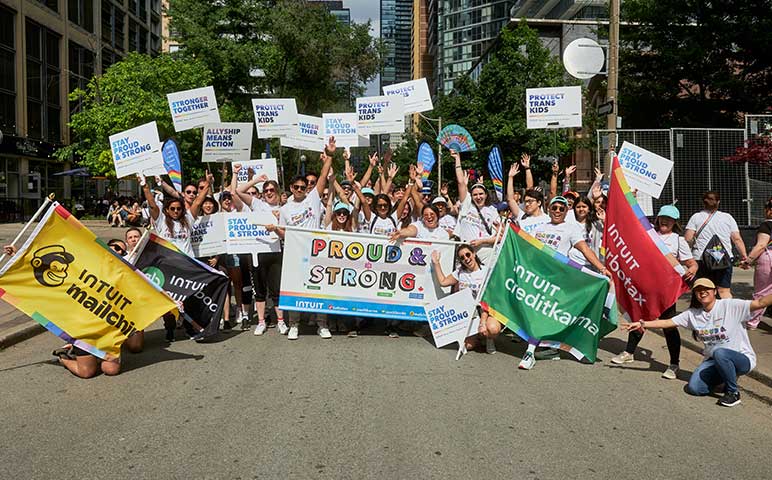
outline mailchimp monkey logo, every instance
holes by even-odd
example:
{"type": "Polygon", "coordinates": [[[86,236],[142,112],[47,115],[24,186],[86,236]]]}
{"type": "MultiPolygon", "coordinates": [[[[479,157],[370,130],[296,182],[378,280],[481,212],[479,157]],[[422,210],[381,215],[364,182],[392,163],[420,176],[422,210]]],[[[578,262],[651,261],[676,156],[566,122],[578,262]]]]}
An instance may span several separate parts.
{"type": "Polygon", "coordinates": [[[35,279],[43,286],[54,287],[62,285],[67,277],[67,270],[70,263],[74,261],[74,256],[66,251],[62,245],[50,245],[39,249],[35,252],[31,264],[34,270],[35,279]]]}

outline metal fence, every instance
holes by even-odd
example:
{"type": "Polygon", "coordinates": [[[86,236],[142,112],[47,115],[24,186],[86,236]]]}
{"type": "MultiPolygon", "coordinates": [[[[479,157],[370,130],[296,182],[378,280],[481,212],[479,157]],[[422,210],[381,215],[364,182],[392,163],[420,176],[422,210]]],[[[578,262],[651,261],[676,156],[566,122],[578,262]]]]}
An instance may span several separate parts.
{"type": "MultiPolygon", "coordinates": [[[[710,129],[674,128],[669,129],[629,130],[617,130],[617,147],[626,141],[674,161],[673,171],[664,188],[661,197],[653,200],[655,213],[662,205],[676,202],[681,212],[683,221],[702,208],[701,195],[708,190],[717,190],[721,195],[721,209],[731,214],[741,226],[756,224],[751,213],[753,208],[748,165],[728,162],[722,159],[732,154],[745,143],[746,129],[710,129]]],[[[597,163],[600,169],[606,168],[606,160],[609,149],[609,130],[598,130],[597,135],[597,163]]]]}
{"type": "MultiPolygon", "coordinates": [[[[751,215],[751,225],[757,225],[765,220],[764,211],[764,206],[767,200],[772,197],[772,168],[768,165],[748,164],[748,182],[750,194],[751,215]]],[[[745,120],[746,140],[752,141],[763,136],[772,137],[772,114],[766,114],[764,115],[746,115],[745,120]]]]}

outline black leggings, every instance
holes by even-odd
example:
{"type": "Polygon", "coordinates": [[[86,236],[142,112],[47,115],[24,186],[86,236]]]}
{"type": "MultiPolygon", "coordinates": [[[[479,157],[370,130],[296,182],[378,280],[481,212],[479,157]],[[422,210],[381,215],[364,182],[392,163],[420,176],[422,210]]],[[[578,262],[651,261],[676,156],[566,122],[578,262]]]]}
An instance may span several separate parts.
{"type": "Polygon", "coordinates": [[[279,301],[279,293],[281,280],[282,260],[282,252],[258,253],[258,265],[252,269],[252,273],[253,283],[255,287],[255,302],[265,302],[267,298],[271,298],[275,306],[278,307],[279,301]]]}
{"type": "MultiPolygon", "coordinates": [[[[677,327],[663,329],[663,331],[670,356],[670,365],[679,365],[681,343],[680,334],[677,327]]],[[[625,351],[631,354],[633,354],[644,334],[644,331],[638,330],[633,330],[629,332],[627,346],[625,351]]],[[[668,319],[675,316],[675,304],[660,315],[660,319],[668,319]]]]}

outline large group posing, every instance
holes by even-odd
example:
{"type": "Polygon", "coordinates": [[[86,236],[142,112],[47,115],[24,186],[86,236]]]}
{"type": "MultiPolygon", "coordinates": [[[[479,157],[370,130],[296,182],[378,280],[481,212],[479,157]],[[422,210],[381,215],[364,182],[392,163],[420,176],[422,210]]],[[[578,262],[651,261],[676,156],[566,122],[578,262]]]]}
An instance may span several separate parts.
{"type": "MultiPolygon", "coordinates": [[[[555,163],[545,188],[536,187],[527,153],[508,170],[504,201],[498,202],[495,193],[463,169],[460,154],[452,150],[458,198],[450,198],[448,184],[439,185],[438,194],[423,179],[421,164],[409,165],[407,184],[395,183],[399,167],[386,155],[382,160],[374,153],[360,176],[350,165],[348,149],[343,152],[344,166],[340,179],[333,170],[333,157],[338,149],[332,137],[320,157],[322,171],[293,177],[286,196],[276,181],[249,172],[247,183],[237,181],[243,166],[234,163],[230,181],[215,192],[213,175],[185,185],[181,193],[156,177],[159,190],[153,191],[145,177],[139,177],[146,203],[146,213],[157,234],[173,242],[182,251],[193,257],[191,236],[197,218],[219,212],[269,211],[277,221],[265,228],[283,239],[288,227],[356,232],[386,237],[393,242],[409,237],[458,241],[453,272],[443,272],[437,252],[431,257],[436,282],[453,290],[470,289],[476,298],[490,265],[494,247],[508,221],[516,222],[521,229],[565,256],[602,275],[611,276],[600,259],[608,189],[600,170],[586,195],[573,191],[570,181],[576,167],[568,167],[563,173],[555,163]],[[525,189],[515,188],[515,181],[523,172],[525,189]]],[[[734,218],[719,210],[720,194],[711,191],[703,194],[704,209],[691,217],[683,230],[679,210],[673,205],[663,206],[653,220],[658,235],[685,269],[684,279],[693,287],[692,308],[677,315],[674,304],[655,321],[621,325],[630,331],[626,350],[610,360],[616,364],[630,363],[645,328],[663,328],[671,360],[662,377],[676,379],[681,342],[677,326],[692,329],[705,344],[705,360],[689,380],[688,392],[704,396],[720,383],[725,385],[720,404],[730,406],[740,403],[736,377],[752,370],[756,359],[745,328],[755,328],[764,309],[772,303],[766,288],[772,286],[772,200],[765,206],[768,221],[758,229],[758,243],[747,253],[734,218]],[[733,269],[707,270],[700,259],[707,244],[715,234],[729,253],[735,245],[742,269],[757,264],[754,301],[732,300],[730,288],[733,269]]],[[[258,253],[256,265],[251,255],[222,255],[198,259],[228,274],[237,312],[226,302],[222,325],[225,330],[237,327],[262,337],[271,326],[291,340],[298,340],[302,320],[315,327],[318,335],[327,340],[336,331],[353,338],[368,324],[368,318],[303,314],[278,310],[283,252],[258,253]]],[[[493,352],[502,324],[482,313],[478,334],[467,339],[467,348],[493,352]]],[[[63,364],[79,376],[91,376],[97,373],[97,361],[69,346],[56,352],[63,364]],[[77,359],[88,366],[79,368],[77,359]]],[[[143,234],[139,227],[128,228],[124,237],[107,243],[118,255],[130,255],[143,234]]],[[[532,369],[537,359],[558,358],[561,352],[529,344],[519,364],[519,369],[532,369]]],[[[397,339],[402,328],[421,336],[427,334],[426,326],[415,322],[385,321],[384,334],[397,339]]],[[[166,341],[174,341],[176,324],[173,318],[165,318],[166,341]]],[[[120,210],[110,218],[113,223],[123,226],[127,219],[120,210]]],[[[142,340],[132,339],[126,344],[131,351],[141,351],[142,340]]],[[[112,374],[119,372],[116,366],[103,366],[102,371],[112,374]]]]}

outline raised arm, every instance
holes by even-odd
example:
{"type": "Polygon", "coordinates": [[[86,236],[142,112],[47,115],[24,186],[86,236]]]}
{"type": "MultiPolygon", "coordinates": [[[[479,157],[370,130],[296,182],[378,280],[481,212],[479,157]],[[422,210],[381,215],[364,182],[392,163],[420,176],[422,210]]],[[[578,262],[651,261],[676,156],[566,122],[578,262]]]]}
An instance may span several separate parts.
{"type": "Polygon", "coordinates": [[[440,262],[440,254],[436,249],[432,254],[431,258],[433,270],[435,278],[441,287],[455,286],[458,282],[454,276],[450,275],[445,275],[442,270],[440,262]]]}
{"type": "Polygon", "coordinates": [[[526,185],[525,186],[526,190],[533,189],[534,185],[533,176],[531,171],[531,167],[530,163],[531,159],[530,155],[523,153],[521,156],[521,163],[525,172],[525,181],[526,185]]]}
{"type": "Polygon", "coordinates": [[[372,173],[377,164],[377,154],[374,156],[370,156],[368,160],[368,167],[365,172],[363,176],[360,178],[360,182],[363,186],[367,186],[367,184],[371,179],[372,173]]]}
{"type": "Polygon", "coordinates": [[[325,148],[325,152],[320,155],[320,159],[322,160],[323,164],[316,186],[317,191],[320,197],[327,186],[327,175],[332,166],[332,156],[336,149],[335,140],[334,135],[328,138],[328,143],[325,148]]]}
{"type": "Polygon", "coordinates": [[[398,203],[395,211],[397,212],[398,217],[401,217],[403,211],[406,204],[412,193],[412,189],[414,189],[414,184],[411,182],[409,182],[405,193],[398,203]]]}
{"type": "Polygon", "coordinates": [[[571,178],[577,169],[576,165],[570,165],[565,169],[565,173],[562,192],[566,192],[571,190],[571,178]]]}
{"type": "Polygon", "coordinates": [[[153,194],[148,184],[144,175],[138,174],[137,177],[143,192],[145,198],[148,204],[149,211],[152,219],[157,220],[159,216],[160,210],[156,202],[153,194]]]}
{"type": "MultiPolygon", "coordinates": [[[[323,224],[325,228],[332,222],[333,210],[335,199],[335,195],[328,195],[327,203],[323,220],[323,224]]],[[[337,183],[333,178],[333,182],[337,185],[337,183]]]]}
{"type": "Polygon", "coordinates": [[[198,194],[196,198],[192,204],[190,208],[190,214],[194,217],[192,218],[197,218],[200,210],[200,208],[210,189],[210,185],[207,179],[206,181],[206,187],[198,192],[198,194]]]}
{"type": "Polygon", "coordinates": [[[557,162],[554,162],[551,167],[551,174],[549,192],[549,197],[545,200],[548,201],[553,197],[557,195],[557,187],[559,172],[559,166],[557,162]]]}
{"type": "MultiPolygon", "coordinates": [[[[229,188],[232,196],[234,206],[237,212],[243,210],[244,203],[240,197],[237,192],[238,184],[238,174],[242,168],[242,164],[233,164],[232,169],[232,176],[229,188]]],[[[248,204],[251,205],[251,199],[248,204]]]]}
{"type": "Polygon", "coordinates": [[[175,198],[182,199],[182,194],[173,187],[165,183],[160,176],[154,176],[155,180],[157,184],[161,187],[165,194],[175,198]]]}
{"type": "Polygon", "coordinates": [[[454,150],[450,149],[450,156],[454,159],[456,179],[457,181],[459,196],[459,200],[463,203],[467,195],[468,191],[468,187],[467,183],[469,178],[462,168],[460,154],[454,150]]]}
{"type": "Polygon", "coordinates": [[[519,166],[516,162],[511,165],[508,173],[507,184],[507,190],[506,197],[509,209],[514,219],[518,218],[520,214],[520,208],[514,197],[514,178],[519,172],[519,166]]]}
{"type": "Polygon", "coordinates": [[[391,163],[388,168],[388,175],[384,182],[382,193],[389,194],[389,192],[393,182],[394,177],[395,178],[399,168],[395,163],[391,163]]]}

